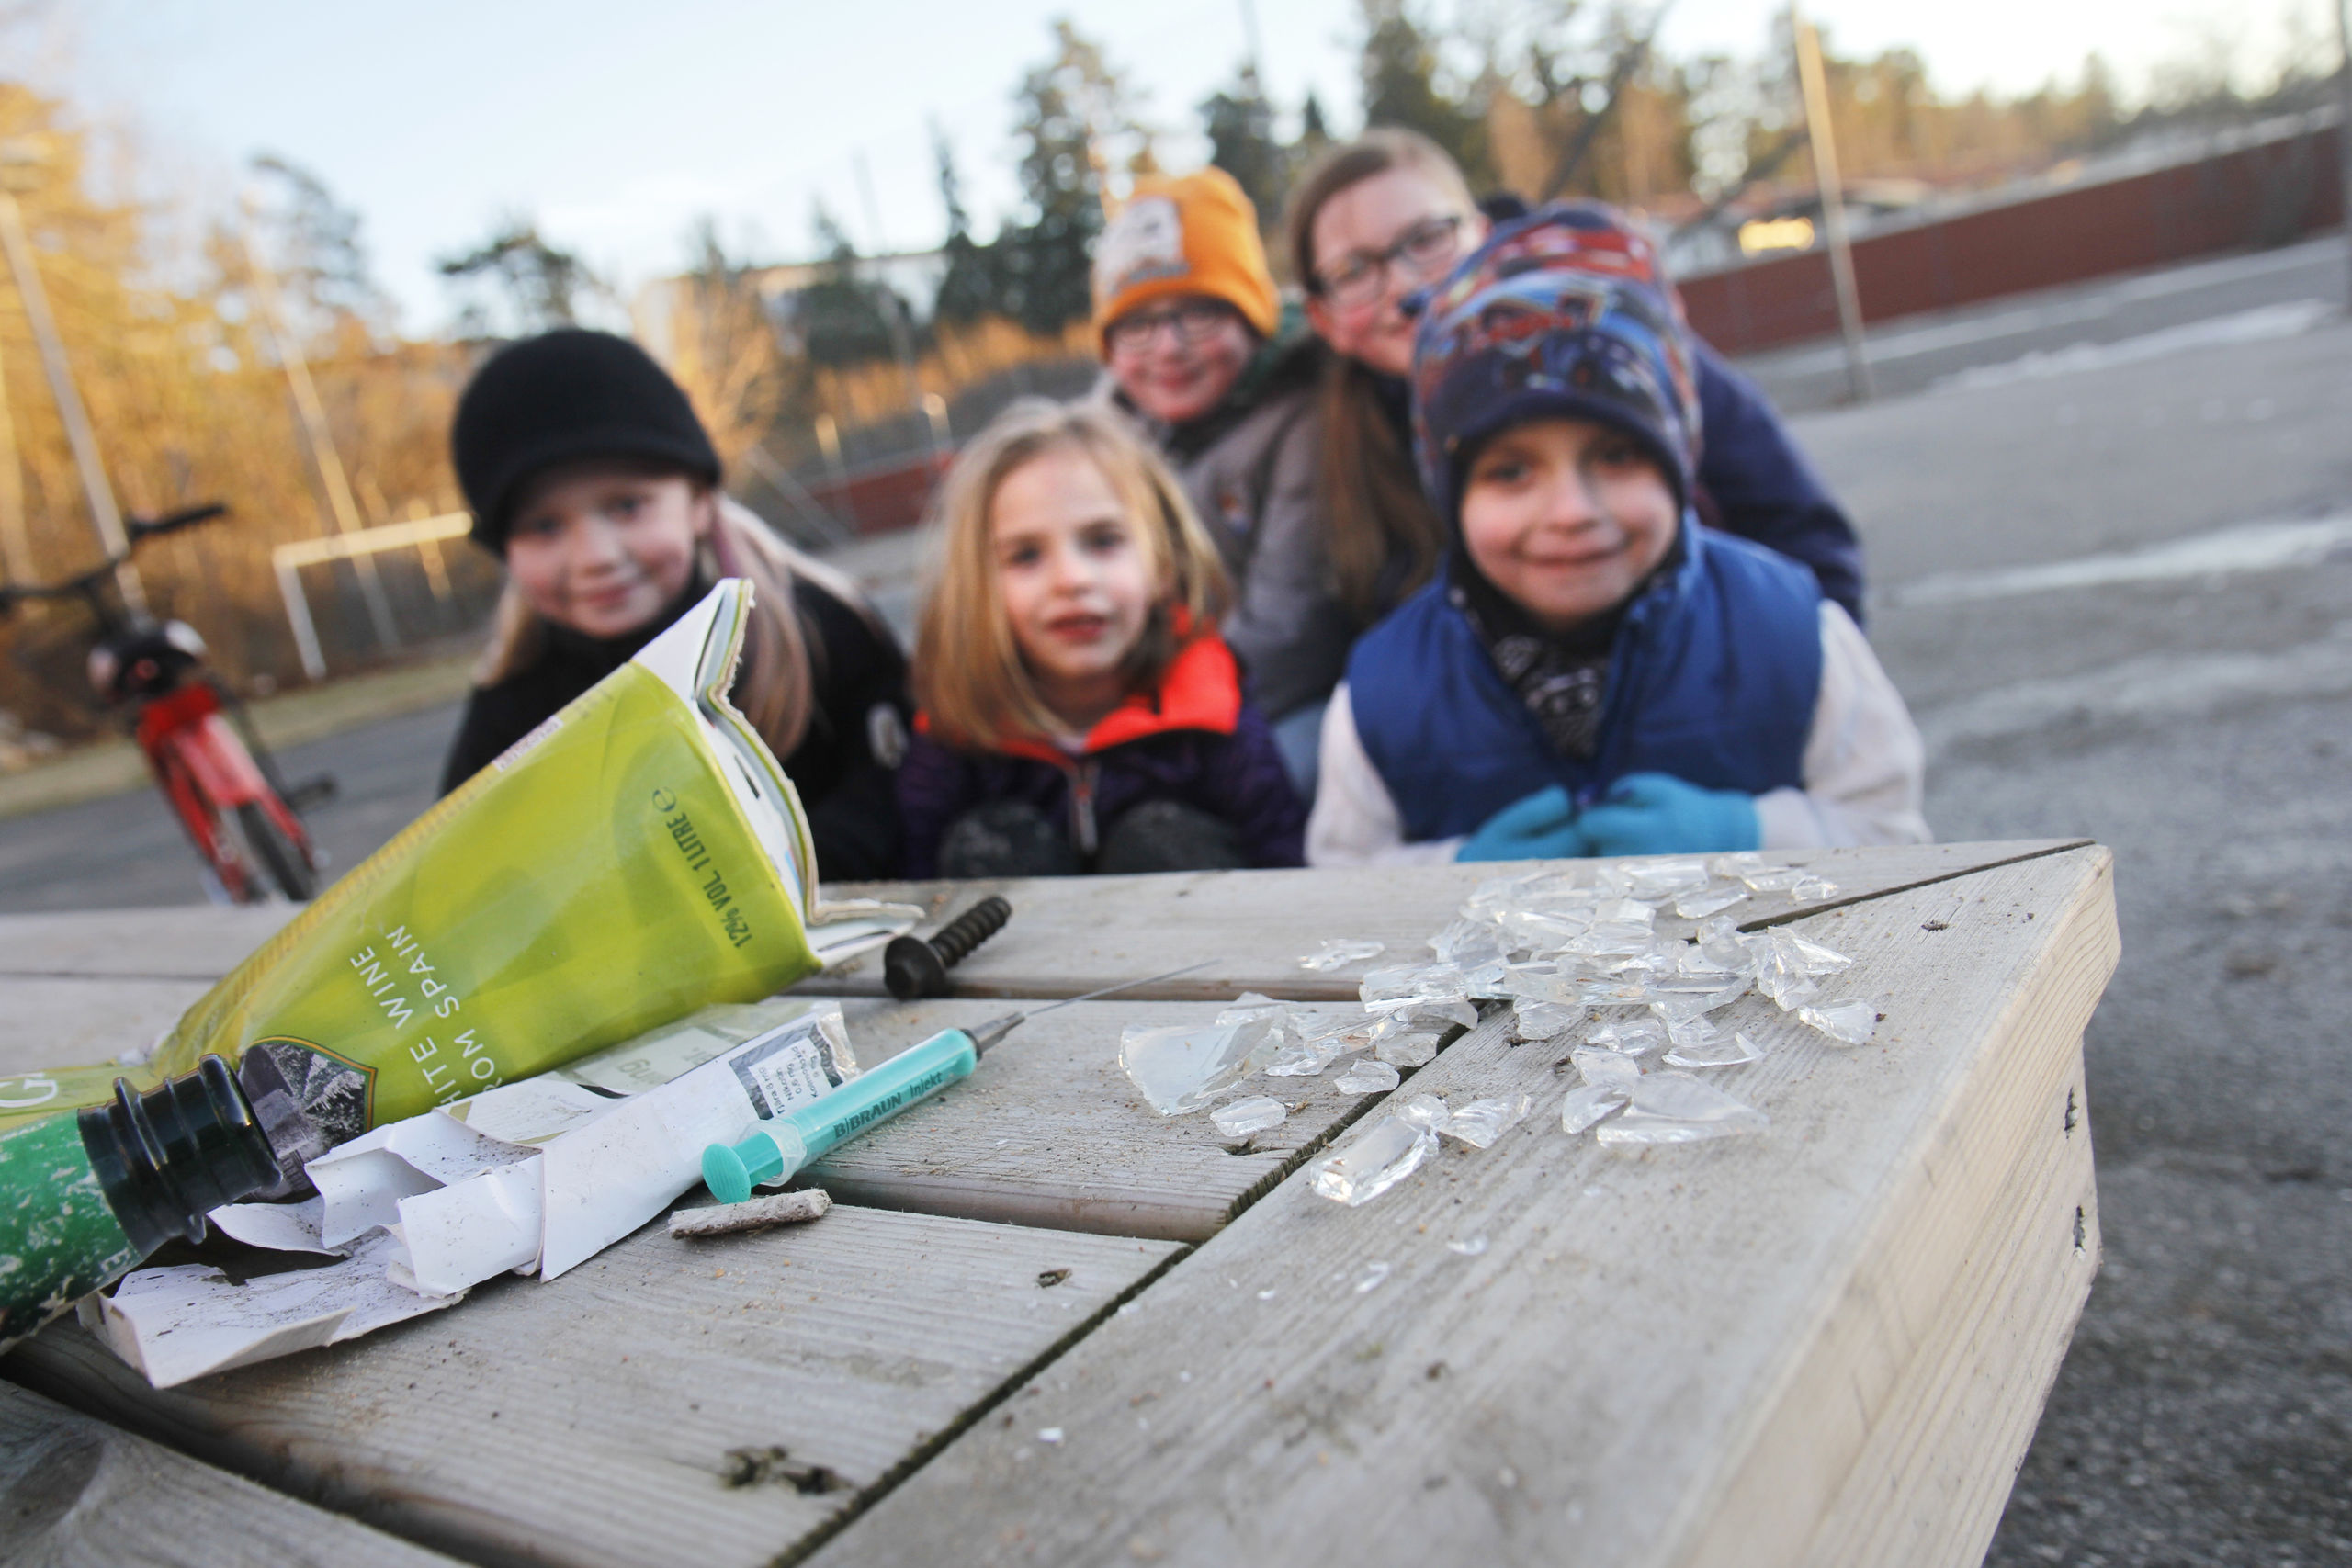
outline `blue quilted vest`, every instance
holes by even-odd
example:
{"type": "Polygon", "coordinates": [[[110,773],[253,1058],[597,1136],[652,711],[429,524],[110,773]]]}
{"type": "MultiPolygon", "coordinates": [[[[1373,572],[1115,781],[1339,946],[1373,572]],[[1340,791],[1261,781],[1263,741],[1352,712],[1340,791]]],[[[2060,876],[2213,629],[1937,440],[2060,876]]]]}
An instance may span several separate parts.
{"type": "Polygon", "coordinates": [[[1701,786],[1757,794],[1802,784],[1802,757],[1812,725],[1822,670],[1818,586],[1804,569],[1760,547],[1700,526],[1685,516],[1683,560],[1647,587],[1628,610],[1612,648],[1598,747],[1589,762],[1561,756],[1498,671],[1464,615],[1451,603],[1443,573],[1358,641],[1346,677],[1359,738],[1399,809],[1408,841],[1470,834],[1499,809],[1554,782],[1585,803],[1625,773],[1660,772],[1701,786]]]}

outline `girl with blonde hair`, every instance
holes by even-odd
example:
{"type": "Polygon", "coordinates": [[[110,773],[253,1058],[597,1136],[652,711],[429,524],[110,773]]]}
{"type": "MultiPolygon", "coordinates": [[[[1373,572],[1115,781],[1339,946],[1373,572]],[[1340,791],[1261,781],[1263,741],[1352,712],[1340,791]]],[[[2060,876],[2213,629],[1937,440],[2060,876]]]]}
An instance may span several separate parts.
{"type": "Polygon", "coordinates": [[[942,541],[916,646],[917,732],[897,781],[908,876],[969,876],[1189,870],[1300,864],[1305,809],[1287,780],[1264,720],[1243,698],[1238,665],[1216,628],[1230,596],[1217,548],[1168,468],[1121,415],[1097,403],[1065,406],[1031,400],[1010,408],[959,455],[935,503],[942,541]]]}
{"type": "Polygon", "coordinates": [[[638,345],[611,334],[568,328],[508,345],[484,364],[462,395],[452,430],[453,460],[474,516],[473,539],[503,559],[509,579],[442,782],[451,790],[627,660],[725,577],[744,577],[754,588],[752,613],[732,700],[776,755],[800,795],[825,879],[887,877],[899,852],[889,773],[905,751],[906,662],[895,641],[850,580],[794,549],[719,491],[720,460],[681,388],[638,345]]]}

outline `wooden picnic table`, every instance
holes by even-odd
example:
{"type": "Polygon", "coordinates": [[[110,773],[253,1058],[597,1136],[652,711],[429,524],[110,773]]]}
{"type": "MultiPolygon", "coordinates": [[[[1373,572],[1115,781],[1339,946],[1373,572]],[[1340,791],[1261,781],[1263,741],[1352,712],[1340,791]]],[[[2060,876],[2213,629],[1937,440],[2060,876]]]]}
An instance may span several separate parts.
{"type": "MultiPolygon", "coordinates": [[[[1300,1001],[1345,1001],[1363,966],[1314,975],[1296,964],[1325,937],[1370,937],[1411,958],[1490,865],[888,886],[945,917],[985,890],[1012,899],[1013,921],[956,973],[969,999],[891,1004],[870,961],[806,987],[842,997],[857,1052],[870,1064],[944,1026],[1210,958],[1179,980],[1039,1018],[962,1083],[815,1168],[838,1206],[814,1225],[686,1243],[655,1224],[552,1282],[501,1278],[457,1306],[366,1337],[155,1392],[69,1319],[0,1361],[0,1553],[14,1561],[641,1563],[1210,1562],[1975,1563],[1984,1551],[2098,1265],[2098,1231],[2080,1039],[2117,955],[2109,855],[2079,840],[1788,854],[1839,885],[1812,904],[1762,894],[1730,911],[1747,925],[1785,923],[1857,959],[1837,984],[1884,1015],[1870,1045],[1842,1049],[1754,996],[1724,1014],[1770,1052],[1714,1079],[1771,1116],[1762,1136],[1624,1155],[1560,1131],[1560,1046],[1511,1044],[1504,1012],[1466,1032],[1391,1096],[1342,1096],[1326,1077],[1254,1080],[1294,1108],[1272,1132],[1227,1140],[1204,1115],[1154,1116],[1114,1063],[1125,1025],[1204,1021],[1244,988],[1300,1001]],[[1391,1193],[1353,1210],[1314,1194],[1307,1162],[1386,1097],[1527,1092],[1538,1111],[1486,1151],[1453,1145],[1391,1193]]],[[[0,1076],[143,1043],[284,915],[199,909],[0,918],[0,1076]]]]}

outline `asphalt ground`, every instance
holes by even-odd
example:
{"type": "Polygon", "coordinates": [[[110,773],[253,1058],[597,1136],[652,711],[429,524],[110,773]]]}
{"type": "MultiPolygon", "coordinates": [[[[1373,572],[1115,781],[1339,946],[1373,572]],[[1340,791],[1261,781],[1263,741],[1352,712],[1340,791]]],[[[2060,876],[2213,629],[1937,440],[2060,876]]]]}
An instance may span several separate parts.
{"type": "MultiPolygon", "coordinates": [[[[2098,1152],[2106,1262],[1989,1555],[1994,1564],[2352,1564],[2352,323],[2301,302],[2344,297],[2340,243],[2237,258],[1919,324],[1909,395],[1797,416],[1794,430],[1860,521],[1871,553],[1871,638],[1929,738],[1928,819],[1945,840],[2084,833],[2116,851],[2124,956],[2087,1035],[2089,1113],[2098,1152]]],[[[0,910],[185,903],[198,895],[193,861],[155,799],[137,795],[0,821],[0,910]]],[[[345,790],[313,822],[338,865],[353,864],[427,804],[457,710],[441,706],[287,751],[288,774],[334,770],[345,790]]],[[[1804,404],[1805,360],[1752,363],[1766,384],[1804,404]]],[[[906,563],[885,547],[860,566],[903,598],[906,563]]]]}

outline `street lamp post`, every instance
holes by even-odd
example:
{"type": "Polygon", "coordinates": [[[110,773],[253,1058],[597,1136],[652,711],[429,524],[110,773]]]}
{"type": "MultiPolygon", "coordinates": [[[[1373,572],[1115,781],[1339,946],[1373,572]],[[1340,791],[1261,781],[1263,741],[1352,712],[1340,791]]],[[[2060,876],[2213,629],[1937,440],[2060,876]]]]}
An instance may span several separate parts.
{"type": "Polygon", "coordinates": [[[1792,0],[1790,9],[1809,141],[1822,209],[1826,241],[1853,401],[1869,401],[1874,395],[1873,378],[1868,356],[1853,268],[1827,93],[1817,35],[1792,0]]]}
{"type": "MultiPolygon", "coordinates": [[[[19,294],[75,463],[94,528],[109,557],[128,552],[127,534],[51,310],[15,193],[36,183],[46,155],[37,145],[20,140],[0,145],[0,243],[19,294]]],[[[147,614],[143,585],[135,569],[126,561],[116,568],[116,580],[126,607],[134,616],[147,614]]]]}

